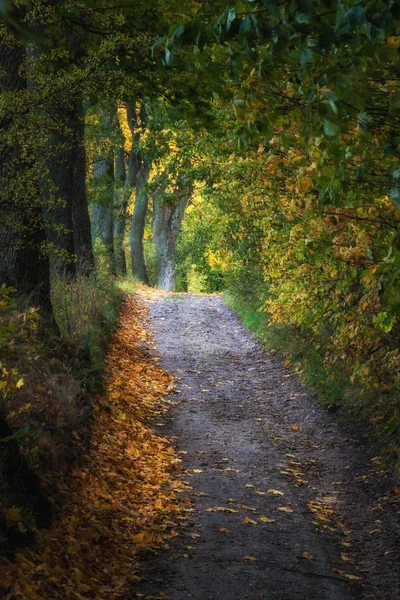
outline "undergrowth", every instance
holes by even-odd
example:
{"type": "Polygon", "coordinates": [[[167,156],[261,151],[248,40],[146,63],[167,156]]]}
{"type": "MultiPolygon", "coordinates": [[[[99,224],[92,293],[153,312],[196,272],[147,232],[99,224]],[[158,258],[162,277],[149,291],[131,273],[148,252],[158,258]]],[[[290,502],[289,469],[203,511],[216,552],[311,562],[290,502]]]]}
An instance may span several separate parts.
{"type": "Polygon", "coordinates": [[[92,387],[100,375],[108,345],[109,338],[117,322],[121,300],[121,291],[117,285],[115,279],[107,274],[97,274],[87,277],[78,277],[72,280],[55,276],[52,286],[52,302],[57,323],[60,329],[61,336],[66,346],[73,346],[79,349],[86,364],[77,365],[80,372],[79,378],[92,387]]]}
{"type": "Polygon", "coordinates": [[[237,313],[243,323],[260,340],[267,351],[278,351],[283,355],[286,367],[291,367],[300,374],[307,387],[317,394],[318,400],[331,412],[340,411],[346,419],[357,422],[365,438],[371,438],[382,454],[382,465],[394,469],[396,477],[400,477],[399,437],[400,433],[400,401],[399,392],[394,390],[390,393],[383,391],[378,395],[375,390],[366,389],[356,381],[351,381],[345,364],[338,361],[331,363],[325,360],[319,351],[320,347],[329,343],[329,338],[316,340],[295,328],[276,325],[271,323],[267,312],[262,309],[264,302],[261,294],[253,293],[237,293],[226,291],[223,297],[225,303],[237,313]]]}
{"type": "MultiPolygon", "coordinates": [[[[53,470],[53,478],[57,478],[57,487],[52,501],[54,515],[51,529],[38,531],[36,547],[20,549],[13,561],[0,556],[0,590],[8,599],[51,600],[60,598],[67,600],[102,598],[126,598],[133,582],[137,579],[137,557],[141,552],[167,546],[170,539],[178,535],[179,523],[188,519],[189,503],[178,496],[187,486],[179,477],[180,461],[168,440],[159,436],[149,425],[150,420],[161,416],[172,404],[164,399],[172,383],[170,376],[151,359],[145,347],[153,343],[145,329],[146,309],[136,298],[127,295],[123,304],[120,325],[113,336],[105,367],[104,392],[94,398],[91,427],[91,444],[87,444],[87,426],[75,427],[72,443],[85,459],[68,469],[53,470]]],[[[21,523],[21,513],[14,509],[8,513],[17,523],[21,523]]]]}
{"type": "MultiPolygon", "coordinates": [[[[83,450],[75,443],[82,433],[86,443],[90,443],[93,406],[89,394],[101,388],[104,362],[111,334],[117,324],[122,293],[112,278],[92,275],[71,280],[58,277],[52,281],[52,303],[61,338],[49,332],[45,339],[39,330],[39,311],[14,295],[16,291],[2,286],[0,302],[0,420],[2,435],[0,441],[0,553],[12,554],[17,547],[31,542],[39,521],[49,521],[50,515],[40,514],[35,508],[36,498],[25,490],[33,482],[38,494],[54,498],[60,494],[60,483],[71,468],[81,460],[83,450]],[[14,474],[11,454],[17,452],[25,467],[14,474]]],[[[42,502],[46,512],[48,502],[42,502]]]]}

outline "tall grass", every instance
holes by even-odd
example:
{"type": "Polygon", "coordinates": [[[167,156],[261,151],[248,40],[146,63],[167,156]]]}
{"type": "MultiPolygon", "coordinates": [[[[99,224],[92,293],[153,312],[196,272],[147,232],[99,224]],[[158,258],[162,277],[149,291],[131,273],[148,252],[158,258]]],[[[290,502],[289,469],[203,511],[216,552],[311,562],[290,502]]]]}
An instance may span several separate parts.
{"type": "Polygon", "coordinates": [[[101,370],[111,332],[117,323],[122,294],[113,277],[107,274],[94,274],[88,277],[80,276],[74,279],[57,276],[52,283],[52,302],[57,323],[64,343],[79,349],[82,357],[87,363],[86,367],[92,376],[101,370]]]}

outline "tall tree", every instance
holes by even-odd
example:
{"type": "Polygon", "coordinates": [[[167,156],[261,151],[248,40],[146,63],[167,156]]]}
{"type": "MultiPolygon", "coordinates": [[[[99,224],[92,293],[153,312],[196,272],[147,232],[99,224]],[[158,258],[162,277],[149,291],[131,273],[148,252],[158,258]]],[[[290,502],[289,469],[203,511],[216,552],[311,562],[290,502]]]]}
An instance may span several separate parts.
{"type": "Polygon", "coordinates": [[[55,325],[50,297],[49,261],[46,252],[46,241],[35,161],[35,154],[28,151],[29,143],[24,140],[20,128],[22,124],[13,113],[13,107],[19,109],[27,99],[28,91],[26,78],[21,75],[25,59],[25,49],[4,26],[0,26],[0,95],[3,101],[0,120],[3,125],[0,146],[0,206],[1,214],[0,237],[0,274],[2,282],[15,287],[19,294],[26,296],[33,305],[39,305],[41,309],[42,323],[46,322],[55,325]]]}
{"type": "Polygon", "coordinates": [[[130,184],[135,185],[135,204],[131,222],[130,237],[131,260],[132,274],[145,284],[149,283],[143,243],[144,233],[149,197],[147,189],[147,184],[150,172],[150,163],[140,147],[140,137],[146,125],[146,110],[144,102],[142,100],[140,107],[129,105],[127,114],[129,126],[132,134],[132,148],[130,159],[128,177],[130,184]]]}
{"type": "Polygon", "coordinates": [[[166,193],[168,180],[164,173],[159,176],[157,189],[153,194],[153,221],[152,225],[154,242],[156,249],[157,275],[157,287],[169,291],[175,291],[176,261],[176,245],[184,215],[192,194],[192,184],[191,180],[186,173],[182,174],[178,179],[174,187],[172,192],[166,193]]]}
{"type": "Polygon", "coordinates": [[[52,119],[51,125],[50,150],[48,161],[49,177],[47,188],[46,218],[48,227],[48,237],[54,248],[58,257],[57,262],[57,269],[71,276],[78,274],[87,275],[94,270],[94,259],[92,249],[91,234],[86,189],[86,156],[84,131],[85,127],[83,106],[80,99],[75,97],[58,98],[48,109],[52,119]]]}
{"type": "Polygon", "coordinates": [[[117,116],[115,110],[108,114],[102,109],[100,109],[99,123],[100,135],[105,139],[105,143],[95,139],[96,145],[96,152],[93,157],[92,166],[92,173],[91,184],[94,195],[94,200],[91,204],[92,213],[91,220],[92,242],[95,243],[96,239],[100,239],[106,251],[111,266],[114,271],[114,207],[113,207],[115,187],[114,176],[114,149],[113,136],[117,126],[116,121],[117,116]]]}
{"type": "Polygon", "coordinates": [[[114,222],[114,261],[117,274],[125,276],[127,273],[127,266],[125,248],[125,238],[126,222],[128,201],[130,194],[131,188],[127,179],[127,175],[125,161],[125,151],[124,146],[118,146],[115,151],[114,172],[114,198],[113,202],[114,222]]]}

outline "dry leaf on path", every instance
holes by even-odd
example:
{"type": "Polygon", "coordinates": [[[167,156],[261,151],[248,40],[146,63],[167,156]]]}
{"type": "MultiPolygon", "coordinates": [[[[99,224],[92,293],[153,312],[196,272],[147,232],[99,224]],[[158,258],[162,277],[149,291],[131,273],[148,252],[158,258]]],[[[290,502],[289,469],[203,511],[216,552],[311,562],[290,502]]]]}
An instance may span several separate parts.
{"type": "Polygon", "coordinates": [[[276,521],[273,519],[271,519],[265,516],[266,515],[262,515],[258,518],[264,523],[272,523],[276,521]]]}
{"type": "Polygon", "coordinates": [[[248,517],[246,517],[243,519],[243,523],[248,524],[256,525],[258,524],[257,521],[254,520],[248,517]]]}

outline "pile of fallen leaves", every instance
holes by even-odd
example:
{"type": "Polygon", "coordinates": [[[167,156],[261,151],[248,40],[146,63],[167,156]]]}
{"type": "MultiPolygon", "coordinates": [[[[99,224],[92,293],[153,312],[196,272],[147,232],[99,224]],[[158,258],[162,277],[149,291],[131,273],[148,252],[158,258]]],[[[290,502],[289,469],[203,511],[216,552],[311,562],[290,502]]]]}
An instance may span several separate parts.
{"type": "Polygon", "coordinates": [[[55,516],[51,530],[38,532],[36,546],[18,552],[14,563],[0,557],[0,592],[7,599],[49,600],[110,599],[122,598],[137,577],[138,553],[142,550],[166,546],[169,539],[178,534],[175,529],[181,518],[185,519],[184,511],[188,502],[177,495],[185,489],[185,484],[179,479],[180,463],[169,441],[157,435],[151,427],[151,421],[165,413],[169,406],[165,397],[172,383],[169,375],[159,367],[148,351],[149,335],[143,328],[146,318],[146,309],[135,296],[126,296],[123,306],[120,325],[113,339],[108,359],[104,395],[94,399],[93,420],[90,429],[90,441],[81,439],[82,449],[89,448],[81,463],[64,481],[61,477],[55,507],[55,516]]]}

